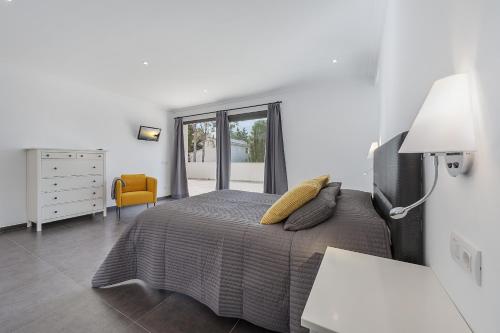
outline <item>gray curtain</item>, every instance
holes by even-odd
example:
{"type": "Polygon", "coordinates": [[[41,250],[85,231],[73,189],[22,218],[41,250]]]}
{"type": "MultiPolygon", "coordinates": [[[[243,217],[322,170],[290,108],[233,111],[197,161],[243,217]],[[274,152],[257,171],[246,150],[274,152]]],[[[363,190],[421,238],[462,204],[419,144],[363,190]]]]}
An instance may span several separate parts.
{"type": "Polygon", "coordinates": [[[216,190],[229,189],[231,157],[231,144],[229,124],[227,111],[218,111],[216,114],[216,153],[217,157],[216,180],[216,190]]]}
{"type": "Polygon", "coordinates": [[[278,103],[273,103],[268,105],[267,134],[264,177],[264,192],[274,194],[283,194],[288,190],[288,186],[282,130],[280,104],[278,103]]]}
{"type": "Polygon", "coordinates": [[[176,118],[175,121],[175,127],[174,150],[173,163],[171,181],[171,193],[172,197],[177,199],[187,197],[189,196],[187,178],[186,171],[184,143],[183,122],[182,118],[176,118]]]}

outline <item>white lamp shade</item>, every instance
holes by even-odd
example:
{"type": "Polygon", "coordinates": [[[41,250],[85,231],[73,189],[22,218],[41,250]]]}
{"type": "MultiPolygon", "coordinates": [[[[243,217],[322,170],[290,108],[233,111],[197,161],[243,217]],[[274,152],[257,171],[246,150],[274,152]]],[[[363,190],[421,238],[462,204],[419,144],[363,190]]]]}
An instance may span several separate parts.
{"type": "Polygon", "coordinates": [[[408,134],[404,142],[399,151],[401,153],[447,153],[468,152],[475,151],[476,147],[472,114],[472,106],[469,85],[469,80],[467,74],[457,74],[439,80],[434,83],[415,120],[412,125],[408,134]]]}

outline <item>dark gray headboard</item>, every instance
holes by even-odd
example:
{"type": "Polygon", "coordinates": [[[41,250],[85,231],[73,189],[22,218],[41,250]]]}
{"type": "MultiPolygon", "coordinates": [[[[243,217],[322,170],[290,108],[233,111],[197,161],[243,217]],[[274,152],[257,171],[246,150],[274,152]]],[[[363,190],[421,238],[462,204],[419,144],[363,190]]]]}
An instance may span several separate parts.
{"type": "Polygon", "coordinates": [[[407,206],[419,200],[423,195],[423,167],[422,154],[399,154],[398,151],[408,132],[404,132],[398,135],[375,150],[374,155],[374,204],[379,213],[386,221],[391,233],[393,259],[419,264],[423,264],[423,208],[420,206],[410,211],[405,218],[397,220],[390,218],[389,212],[392,207],[407,206]]]}

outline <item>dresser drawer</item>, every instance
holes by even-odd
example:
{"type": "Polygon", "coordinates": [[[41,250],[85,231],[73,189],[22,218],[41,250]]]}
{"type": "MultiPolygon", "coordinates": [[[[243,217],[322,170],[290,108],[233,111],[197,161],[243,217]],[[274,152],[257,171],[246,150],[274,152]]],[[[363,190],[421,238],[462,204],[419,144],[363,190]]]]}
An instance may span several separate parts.
{"type": "Polygon", "coordinates": [[[103,197],[103,188],[102,187],[98,188],[90,188],[74,190],[70,190],[53,192],[48,192],[42,193],[42,197],[41,200],[42,206],[54,205],[64,203],[86,200],[91,200],[103,197]]]}
{"type": "Polygon", "coordinates": [[[102,160],[88,159],[90,160],[79,160],[80,167],[82,171],[84,174],[93,175],[103,175],[103,173],[104,165],[102,160]]]}
{"type": "Polygon", "coordinates": [[[101,199],[97,199],[95,200],[91,200],[90,203],[90,210],[94,212],[100,211],[103,210],[103,200],[101,199]]]}
{"type": "Polygon", "coordinates": [[[87,200],[83,201],[47,206],[42,208],[42,218],[45,220],[55,219],[67,216],[75,215],[80,214],[91,213],[99,211],[103,209],[103,204],[102,200],[87,200]]]}
{"type": "Polygon", "coordinates": [[[61,159],[76,158],[77,154],[74,152],[56,152],[44,151],[42,152],[41,153],[41,158],[44,159],[61,159]]]}
{"type": "Polygon", "coordinates": [[[75,176],[71,177],[58,178],[46,179],[41,179],[41,192],[51,192],[65,190],[86,188],[95,187],[102,187],[103,183],[103,176],[75,176]]]}
{"type": "Polygon", "coordinates": [[[70,159],[42,159],[41,174],[42,178],[65,177],[69,176],[88,175],[102,175],[103,171],[104,165],[102,160],[70,159]]]}
{"type": "Polygon", "coordinates": [[[99,160],[103,160],[104,154],[102,153],[77,153],[77,158],[80,159],[90,159],[99,160]]]}
{"type": "Polygon", "coordinates": [[[75,174],[75,168],[77,160],[75,159],[57,159],[42,159],[41,168],[41,174],[42,178],[61,177],[66,176],[70,176],[75,174]]]}

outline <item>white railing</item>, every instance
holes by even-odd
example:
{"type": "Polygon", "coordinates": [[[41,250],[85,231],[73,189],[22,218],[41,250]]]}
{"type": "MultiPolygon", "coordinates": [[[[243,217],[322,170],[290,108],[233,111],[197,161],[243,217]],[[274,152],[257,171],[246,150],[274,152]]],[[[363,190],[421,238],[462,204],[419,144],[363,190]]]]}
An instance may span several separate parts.
{"type": "MultiPolygon", "coordinates": [[[[236,181],[242,181],[263,183],[264,179],[264,163],[256,163],[236,162],[231,164],[231,180],[236,181]]],[[[216,162],[188,162],[186,165],[188,179],[202,179],[211,180],[215,179],[216,171],[216,162]]]]}

